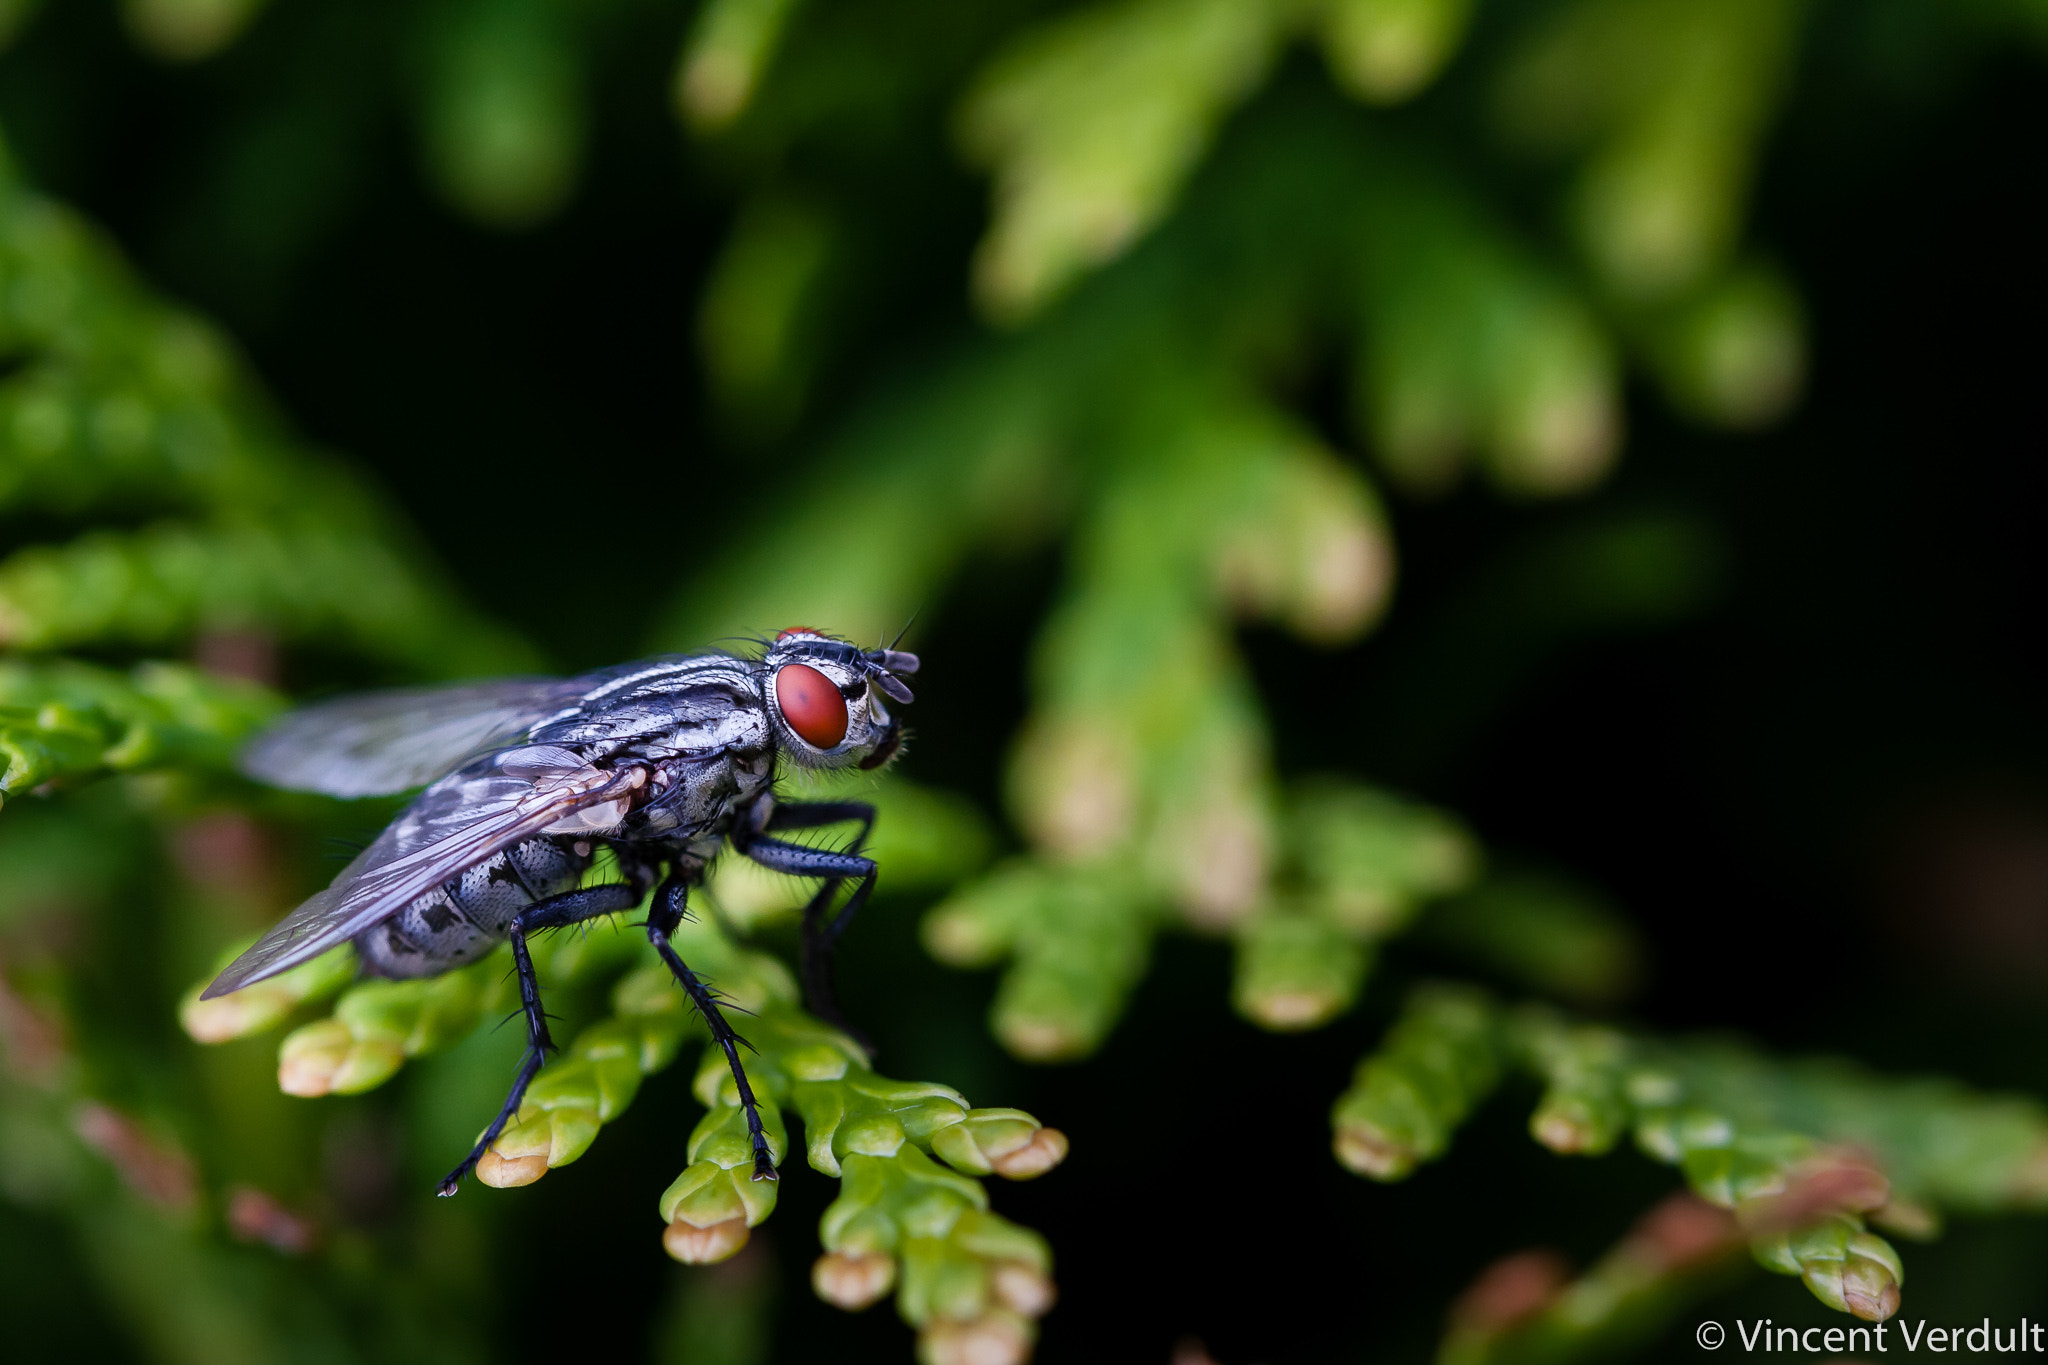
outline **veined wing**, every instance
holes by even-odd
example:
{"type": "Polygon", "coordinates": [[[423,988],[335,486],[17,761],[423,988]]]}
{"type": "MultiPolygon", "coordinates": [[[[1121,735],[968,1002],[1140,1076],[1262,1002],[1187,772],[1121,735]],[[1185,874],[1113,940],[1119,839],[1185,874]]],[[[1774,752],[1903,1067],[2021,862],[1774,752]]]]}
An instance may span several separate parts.
{"type": "Polygon", "coordinates": [[[245,774],[275,786],[345,797],[381,795],[423,786],[453,771],[469,759],[520,739],[532,726],[579,700],[587,683],[577,679],[506,679],[451,687],[390,690],[340,698],[293,712],[253,740],[240,761],[245,774]]]}
{"type": "Polygon", "coordinates": [[[201,995],[210,999],[290,969],[349,939],[500,851],[554,828],[603,830],[624,817],[627,797],[645,778],[641,770],[610,771],[591,767],[571,751],[554,746],[536,745],[504,750],[436,783],[339,874],[331,885],[302,904],[234,962],[201,995]]]}

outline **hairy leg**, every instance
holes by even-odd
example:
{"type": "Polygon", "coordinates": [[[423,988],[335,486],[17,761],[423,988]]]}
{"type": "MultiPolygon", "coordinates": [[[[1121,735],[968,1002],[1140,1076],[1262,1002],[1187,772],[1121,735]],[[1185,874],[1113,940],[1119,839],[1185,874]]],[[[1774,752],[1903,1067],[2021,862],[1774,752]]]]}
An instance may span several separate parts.
{"type": "Polygon", "coordinates": [[[680,876],[672,874],[656,892],[647,923],[648,937],[704,1020],[718,1046],[723,1050],[733,1075],[751,1139],[754,1156],[753,1180],[774,1180],[778,1178],[760,1114],[758,1103],[738,1054],[738,1047],[746,1043],[730,1027],[717,1003],[715,996],[675,952],[670,938],[683,919],[687,904],[688,886],[680,876]]]}
{"type": "Polygon", "coordinates": [[[743,850],[746,857],[771,870],[797,876],[825,878],[825,884],[806,908],[802,946],[802,974],[807,1006],[816,1014],[848,1032],[852,1032],[837,1007],[832,987],[831,956],[837,941],[872,892],[878,874],[877,863],[863,855],[811,848],[757,836],[743,850]],[[827,921],[824,911],[841,880],[859,878],[859,883],[839,911],[827,921]]]}
{"type": "Polygon", "coordinates": [[[631,884],[610,884],[567,892],[538,902],[514,917],[508,928],[528,1032],[528,1049],[503,1107],[466,1158],[441,1182],[437,1192],[443,1197],[455,1195],[461,1179],[468,1174],[517,1113],[527,1089],[554,1046],[547,1027],[536,977],[526,940],[529,933],[566,926],[631,908],[645,892],[631,884]]]}
{"type": "MultiPolygon", "coordinates": [[[[828,922],[824,915],[840,887],[842,877],[828,877],[803,912],[800,966],[806,1005],[815,1014],[854,1035],[866,1047],[868,1042],[846,1021],[837,1007],[832,968],[833,949],[866,895],[860,891],[828,922]]],[[[860,828],[845,853],[857,855],[863,847],[877,817],[874,806],[858,802],[793,802],[777,804],[767,824],[767,831],[806,829],[842,823],[858,823],[860,828]]]]}

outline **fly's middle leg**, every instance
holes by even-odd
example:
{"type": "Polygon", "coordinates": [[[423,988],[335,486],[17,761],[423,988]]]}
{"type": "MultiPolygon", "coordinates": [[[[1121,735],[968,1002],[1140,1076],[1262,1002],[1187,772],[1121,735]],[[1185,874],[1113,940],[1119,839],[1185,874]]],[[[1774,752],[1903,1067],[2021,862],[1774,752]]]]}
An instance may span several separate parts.
{"type": "Polygon", "coordinates": [[[572,891],[537,902],[515,916],[507,925],[528,1033],[528,1048],[504,1105],[468,1155],[441,1183],[437,1191],[443,1197],[455,1194],[462,1178],[469,1173],[519,1110],[527,1090],[554,1046],[542,1007],[537,979],[526,940],[529,933],[565,926],[632,908],[645,892],[640,887],[626,884],[611,884],[572,891]]]}
{"type": "Polygon", "coordinates": [[[682,877],[672,873],[656,893],[648,915],[647,930],[651,942],[695,1007],[728,1061],[748,1128],[754,1157],[753,1180],[778,1180],[772,1153],[760,1115],[758,1102],[737,1051],[739,1046],[749,1046],[730,1026],[719,1007],[715,994],[684,962],[672,947],[671,937],[684,918],[689,887],[682,877]]]}

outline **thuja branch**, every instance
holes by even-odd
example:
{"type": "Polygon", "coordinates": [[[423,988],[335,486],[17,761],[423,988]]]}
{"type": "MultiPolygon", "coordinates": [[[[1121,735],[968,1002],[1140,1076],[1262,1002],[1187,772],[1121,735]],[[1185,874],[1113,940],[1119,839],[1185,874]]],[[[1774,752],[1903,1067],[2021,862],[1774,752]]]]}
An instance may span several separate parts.
{"type": "MultiPolygon", "coordinates": [[[[1042,1238],[991,1213],[979,1176],[1027,1179],[1049,1171],[1066,1156],[1066,1138],[1020,1110],[974,1108],[950,1086],[884,1078],[852,1039],[798,1009],[796,983],[779,959],[737,945],[708,917],[682,925],[675,946],[742,1015],[748,1077],[760,1098],[778,1165],[787,1153],[786,1109],[804,1120],[807,1164],[843,1183],[820,1228],[824,1251],[812,1276],[819,1296],[846,1309],[864,1308],[891,1293],[933,1358],[1019,1360],[1030,1349],[1036,1318],[1052,1305],[1051,1256],[1042,1238]]],[[[449,1048],[511,1004],[502,954],[435,979],[346,983],[353,966],[344,952],[214,1001],[188,999],[184,1019],[193,1037],[212,1042],[259,1031],[340,989],[332,1013],[295,1029],[280,1047],[279,1084],[293,1094],[355,1093],[383,1084],[410,1058],[449,1048]]],[[[481,1182],[505,1188],[529,1184],[589,1152],[603,1126],[629,1107],[644,1079],[674,1064],[687,1046],[705,1039],[704,1028],[663,964],[633,966],[612,986],[609,1015],[584,1029],[534,1082],[518,1115],[476,1167],[481,1182]]],[[[751,1148],[732,1076],[721,1054],[705,1048],[694,1087],[708,1111],[688,1140],[687,1166],[659,1200],[666,1249],[679,1260],[700,1264],[730,1257],[774,1208],[779,1183],[752,1180],[751,1148]]],[[[549,983],[608,974],[644,950],[635,934],[597,930],[585,937],[555,935],[535,956],[549,983]]]]}
{"type": "Polygon", "coordinates": [[[1700,1198],[1734,1213],[1759,1263],[1800,1279],[1829,1306],[1878,1322],[1896,1313],[1904,1274],[1898,1253],[1870,1225],[1930,1236],[1942,1210],[1980,1211],[2048,1206],[2048,1112],[2031,1099],[1981,1096],[1944,1081],[1891,1081],[1837,1061],[1779,1061],[1727,1042],[1674,1041],[1572,1022],[1542,1007],[1508,1011],[1476,989],[1432,987],[1418,991],[1379,1049],[1367,1057],[1333,1111],[1336,1153],[1347,1166],[1374,1179],[1395,1180],[1444,1153],[1456,1128],[1510,1069],[1533,1075],[1545,1088],[1529,1124],[1535,1139],[1561,1154],[1599,1155],[1629,1134],[1644,1153],[1677,1167],[1700,1198]]]}
{"type": "Polygon", "coordinates": [[[279,700],[265,689],[218,678],[184,666],[152,662],[125,673],[71,661],[30,662],[11,659],[0,662],[0,794],[10,795],[50,783],[165,766],[219,770],[230,768],[237,744],[278,710],[279,700]]]}
{"type": "MultiPolygon", "coordinates": [[[[1478,871],[1476,841],[1443,814],[1372,789],[1334,781],[1309,781],[1288,795],[1273,890],[1227,927],[1237,943],[1233,1004],[1248,1018],[1271,1030],[1300,1030],[1325,1023],[1355,1005],[1381,943],[1405,931],[1419,908],[1466,885],[1478,871]]],[[[1179,919],[1168,897],[1118,862],[1071,867],[1031,858],[1016,860],[963,887],[930,913],[923,929],[932,953],[953,966],[1006,966],[992,1012],[995,1033],[1015,1053],[1044,1060],[1081,1057],[1100,1045],[1147,966],[1154,935],[1179,919]]]]}
{"type": "MultiPolygon", "coordinates": [[[[1528,1250],[1514,1253],[1486,1268],[1452,1306],[1437,1365],[1564,1365],[1569,1361],[1613,1358],[1646,1341],[1689,1306],[1740,1276],[1745,1237],[1732,1214],[1682,1190],[1666,1197],[1644,1214],[1619,1242],[1575,1278],[1563,1257],[1552,1250],[1528,1250]]],[[[1860,1329],[1866,1339],[1850,1348],[1867,1347],[1871,1329],[1860,1329]]]]}

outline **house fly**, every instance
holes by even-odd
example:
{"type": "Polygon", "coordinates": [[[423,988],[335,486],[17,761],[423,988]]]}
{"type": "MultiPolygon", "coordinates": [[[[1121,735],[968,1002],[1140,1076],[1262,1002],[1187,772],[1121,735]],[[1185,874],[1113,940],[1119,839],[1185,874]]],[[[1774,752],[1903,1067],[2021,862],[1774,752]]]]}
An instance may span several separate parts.
{"type": "Polygon", "coordinates": [[[903,731],[888,706],[913,700],[901,677],[917,672],[917,656],[890,648],[866,651],[815,629],[786,629],[753,658],[719,651],[651,659],[565,679],[516,679],[347,697],[294,712],[254,742],[242,759],[247,774],[280,787],[354,797],[426,788],[329,886],[304,903],[231,964],[203,993],[209,999],[271,977],[351,940],[366,974],[395,978],[431,977],[480,958],[509,939],[530,1043],[502,1109],[438,1191],[450,1196],[515,1114],[553,1046],[527,944],[530,935],[633,908],[655,887],[645,928],[653,946],[700,1013],[731,1068],[752,1140],[755,1181],[777,1178],[755,1098],[716,996],[676,953],[671,939],[708,864],[727,846],[770,870],[823,882],[803,914],[801,965],[806,998],[814,1012],[838,1021],[830,990],[830,949],[876,886],[877,863],[859,853],[875,819],[873,807],[849,801],[779,801],[774,789],[779,767],[877,769],[895,755],[903,731]],[[848,852],[809,847],[773,835],[843,823],[860,826],[848,852]],[[579,887],[599,847],[612,851],[623,881],[579,887]],[[842,882],[856,885],[837,913],[826,913],[842,882]]]}

